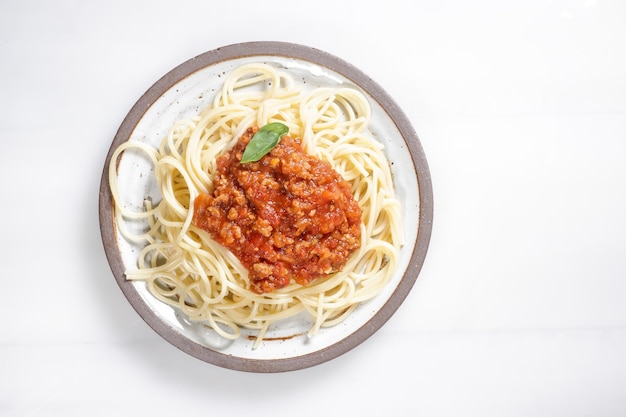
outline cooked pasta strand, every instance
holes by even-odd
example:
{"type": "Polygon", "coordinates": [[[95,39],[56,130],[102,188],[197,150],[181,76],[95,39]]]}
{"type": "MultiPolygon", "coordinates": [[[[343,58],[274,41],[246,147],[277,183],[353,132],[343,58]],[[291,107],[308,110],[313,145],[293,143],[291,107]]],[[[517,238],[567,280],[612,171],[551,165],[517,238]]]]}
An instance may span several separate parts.
{"type": "Polygon", "coordinates": [[[311,317],[310,337],[322,328],[336,325],[344,320],[362,303],[376,296],[386,285],[397,267],[399,250],[403,242],[400,217],[400,204],[396,197],[389,164],[385,157],[383,147],[367,130],[371,115],[369,103],[361,92],[352,88],[319,88],[306,91],[298,87],[290,75],[266,64],[248,64],[235,69],[226,79],[223,86],[210,105],[196,116],[176,122],[157,150],[136,140],[125,142],[114,153],[109,170],[109,181],[115,204],[116,221],[125,238],[146,244],[136,264],[127,268],[126,279],[146,282],[148,290],[159,300],[181,310],[191,322],[201,322],[225,339],[237,339],[242,328],[257,330],[254,348],[260,345],[272,325],[306,311],[311,317]],[[231,148],[241,134],[254,125],[259,126],[279,120],[290,128],[290,136],[299,136],[306,151],[326,161],[350,183],[354,195],[363,211],[362,246],[352,256],[343,270],[316,280],[304,287],[294,283],[268,294],[259,295],[249,290],[247,271],[235,257],[191,223],[194,199],[200,193],[211,190],[216,157],[231,148]],[[143,154],[153,165],[162,200],[154,203],[149,201],[141,208],[126,206],[123,196],[124,184],[117,182],[117,168],[126,151],[143,154]],[[128,222],[146,222],[139,233],[124,226],[128,222]]]}

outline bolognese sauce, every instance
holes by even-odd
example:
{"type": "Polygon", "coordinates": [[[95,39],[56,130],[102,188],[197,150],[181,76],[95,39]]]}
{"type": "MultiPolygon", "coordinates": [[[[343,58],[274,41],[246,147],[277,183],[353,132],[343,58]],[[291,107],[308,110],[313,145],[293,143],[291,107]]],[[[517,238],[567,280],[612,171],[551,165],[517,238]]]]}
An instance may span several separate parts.
{"type": "Polygon", "coordinates": [[[292,280],[305,286],[315,279],[340,270],[346,263],[352,252],[360,247],[361,227],[361,209],[351,193],[350,186],[328,163],[306,153],[301,146],[300,139],[284,136],[275,148],[256,162],[240,163],[245,148],[257,130],[251,127],[239,139],[233,149],[218,157],[213,191],[209,194],[202,193],[194,200],[193,224],[208,232],[213,239],[231,251],[249,271],[250,290],[259,294],[268,293],[288,285],[292,280]]]}

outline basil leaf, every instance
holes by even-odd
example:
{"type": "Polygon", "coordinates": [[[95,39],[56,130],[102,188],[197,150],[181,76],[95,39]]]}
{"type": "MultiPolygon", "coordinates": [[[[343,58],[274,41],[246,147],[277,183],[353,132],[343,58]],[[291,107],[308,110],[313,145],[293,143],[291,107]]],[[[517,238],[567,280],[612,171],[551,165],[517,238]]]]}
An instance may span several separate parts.
{"type": "Polygon", "coordinates": [[[281,138],[288,133],[289,129],[286,125],[278,122],[265,125],[265,126],[258,130],[247,145],[242,156],[241,163],[251,162],[255,162],[259,160],[273,149],[279,143],[281,138]]]}

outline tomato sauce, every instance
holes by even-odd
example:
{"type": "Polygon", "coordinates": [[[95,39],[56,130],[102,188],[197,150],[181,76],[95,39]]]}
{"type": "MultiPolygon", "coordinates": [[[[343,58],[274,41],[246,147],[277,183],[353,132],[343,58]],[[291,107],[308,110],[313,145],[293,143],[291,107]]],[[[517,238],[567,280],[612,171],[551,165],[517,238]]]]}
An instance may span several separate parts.
{"type": "Polygon", "coordinates": [[[284,136],[276,147],[257,162],[240,163],[243,151],[257,129],[251,127],[238,141],[234,148],[218,158],[212,194],[200,194],[194,201],[193,224],[209,233],[213,239],[230,250],[249,271],[250,289],[259,294],[268,293],[288,285],[292,280],[305,286],[315,279],[340,270],[345,264],[352,252],[360,247],[361,226],[361,210],[351,193],[350,186],[329,164],[304,152],[299,139],[284,136]]]}

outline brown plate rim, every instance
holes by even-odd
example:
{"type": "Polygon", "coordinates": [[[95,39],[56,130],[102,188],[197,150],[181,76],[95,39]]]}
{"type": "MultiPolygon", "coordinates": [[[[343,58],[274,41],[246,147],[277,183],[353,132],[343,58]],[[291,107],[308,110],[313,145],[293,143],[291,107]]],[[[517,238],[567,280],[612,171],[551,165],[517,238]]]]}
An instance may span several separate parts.
{"type": "Polygon", "coordinates": [[[338,57],[319,49],[294,43],[270,41],[256,41],[228,45],[204,53],[188,60],[171,70],[150,87],[133,106],[120,125],[105,159],[99,190],[99,217],[101,236],[106,256],[112,272],[123,294],[142,319],[158,334],[177,348],[198,359],[225,368],[241,371],[263,373],[293,371],[318,365],[340,356],[359,345],[371,336],[388,321],[407,297],[419,275],[425,260],[432,232],[433,208],[433,193],[430,172],[424,151],[416,132],[407,116],[386,91],[358,68],[338,57]],[[238,59],[252,56],[279,56],[307,61],[335,71],[353,82],[375,99],[388,114],[403,137],[414,164],[419,191],[419,215],[418,232],[413,252],[403,276],[394,292],[370,320],[343,339],[318,351],[290,358],[266,360],[243,358],[223,353],[201,345],[186,337],[163,321],[143,300],[132,283],[125,279],[123,262],[118,248],[114,223],[112,198],[108,182],[108,167],[113,153],[119,144],[129,139],[135,127],[153,103],[174,85],[195,72],[220,62],[238,59]]]}

